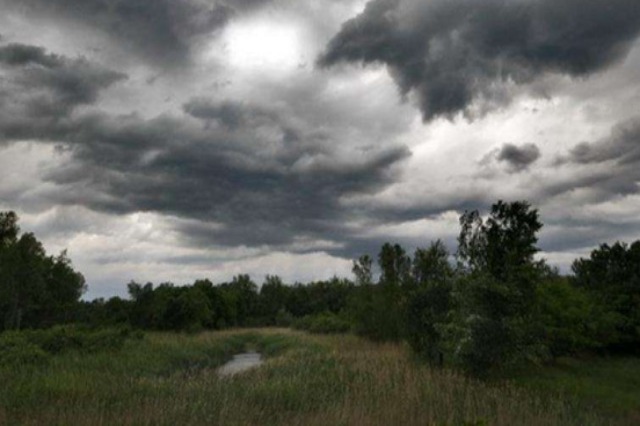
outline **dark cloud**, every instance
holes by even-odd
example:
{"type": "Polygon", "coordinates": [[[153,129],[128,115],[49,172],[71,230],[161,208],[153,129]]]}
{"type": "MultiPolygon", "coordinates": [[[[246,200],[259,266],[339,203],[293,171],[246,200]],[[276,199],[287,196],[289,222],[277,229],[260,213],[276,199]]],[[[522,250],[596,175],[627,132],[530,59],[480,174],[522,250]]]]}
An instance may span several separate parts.
{"type": "MultiPolygon", "coordinates": [[[[83,204],[95,209],[115,213],[150,211],[198,220],[182,227],[182,231],[199,244],[287,246],[299,238],[322,239],[332,233],[337,235],[342,222],[351,217],[351,212],[341,206],[341,198],[352,194],[379,190],[391,182],[393,166],[408,156],[407,149],[400,147],[345,159],[313,149],[289,150],[286,130],[282,126],[278,132],[274,124],[266,134],[261,127],[236,129],[218,128],[170,117],[162,117],[148,121],[135,117],[95,117],[77,123],[76,131],[69,138],[73,160],[67,167],[53,170],[46,179],[65,188],[64,203],[83,204]]],[[[300,139],[314,138],[298,129],[300,139]]]]}
{"type": "Polygon", "coordinates": [[[20,67],[30,65],[39,65],[48,68],[57,68],[63,65],[63,61],[55,55],[47,54],[45,50],[40,47],[14,43],[0,47],[0,62],[4,65],[15,67],[20,67]]]}
{"type": "Polygon", "coordinates": [[[580,77],[588,76],[610,66],[625,57],[640,31],[640,11],[636,0],[431,0],[371,0],[360,15],[346,22],[317,61],[326,67],[342,62],[356,62],[387,65],[403,96],[413,92],[418,97],[424,120],[430,120],[441,116],[450,118],[461,112],[468,113],[474,101],[502,104],[509,101],[508,86],[531,83],[549,73],[580,77]]]}
{"type": "Polygon", "coordinates": [[[589,191],[591,202],[602,202],[622,196],[632,195],[640,193],[640,119],[638,117],[619,124],[612,129],[610,136],[599,141],[591,143],[584,142],[575,146],[565,155],[559,156],[555,162],[555,168],[572,167],[574,171],[569,177],[559,182],[550,184],[545,187],[545,194],[549,196],[556,196],[579,190],[589,191]]]}
{"type": "Polygon", "coordinates": [[[5,142],[18,139],[38,138],[42,139],[55,138],[57,133],[66,127],[65,121],[77,106],[92,104],[96,101],[100,92],[126,76],[81,58],[73,59],[48,53],[44,49],[39,47],[13,43],[0,46],[0,140],[5,142]]]}
{"type": "Polygon", "coordinates": [[[331,134],[302,127],[275,110],[249,103],[196,99],[184,104],[184,115],[162,115],[150,120],[135,114],[112,116],[98,110],[76,110],[78,106],[93,102],[101,90],[124,77],[87,61],[48,54],[42,49],[21,45],[8,45],[0,49],[0,69],[7,74],[5,90],[9,96],[0,101],[0,140],[6,142],[28,139],[56,143],[69,160],[64,165],[48,170],[43,179],[57,186],[48,195],[53,205],[79,205],[98,211],[117,214],[146,211],[190,219],[177,227],[196,244],[298,247],[313,249],[315,240],[345,237],[344,223],[359,213],[342,206],[343,199],[352,195],[379,191],[393,181],[395,166],[410,155],[406,147],[390,146],[384,149],[334,152],[331,134]],[[52,109],[46,113],[36,108],[36,103],[52,109]]]}
{"type": "Polygon", "coordinates": [[[113,39],[121,46],[134,52],[139,56],[155,64],[172,67],[184,64],[189,58],[192,44],[203,37],[214,33],[226,25],[235,13],[260,6],[270,0],[228,0],[212,1],[190,0],[6,0],[0,0],[0,4],[24,14],[28,18],[40,18],[49,19],[55,22],[68,21],[82,25],[90,31],[98,31],[113,39]]]}
{"type": "Polygon", "coordinates": [[[242,126],[255,125],[277,121],[278,117],[271,112],[265,109],[250,105],[245,105],[235,102],[226,101],[214,103],[207,99],[201,98],[196,98],[185,104],[183,108],[186,113],[194,117],[210,122],[214,122],[232,129],[236,129],[242,126]]]}
{"type": "Polygon", "coordinates": [[[508,143],[503,145],[503,147],[497,151],[495,157],[498,162],[503,162],[507,164],[510,171],[515,172],[519,172],[527,169],[528,167],[539,159],[541,155],[539,148],[534,144],[527,144],[520,146],[518,146],[508,143]]]}
{"type": "Polygon", "coordinates": [[[618,240],[624,240],[628,239],[630,235],[636,235],[640,232],[640,228],[636,222],[631,222],[621,223],[612,218],[611,220],[590,218],[589,220],[576,221],[566,217],[555,223],[548,220],[543,229],[540,241],[540,249],[547,251],[560,252],[565,251],[590,250],[602,243],[607,242],[612,243],[618,240]]]}
{"type": "Polygon", "coordinates": [[[565,158],[561,159],[561,162],[570,162],[580,164],[594,164],[612,161],[621,166],[630,165],[639,165],[640,161],[640,118],[637,118],[621,124],[613,129],[610,137],[602,141],[595,143],[581,143],[574,147],[565,158]]]}

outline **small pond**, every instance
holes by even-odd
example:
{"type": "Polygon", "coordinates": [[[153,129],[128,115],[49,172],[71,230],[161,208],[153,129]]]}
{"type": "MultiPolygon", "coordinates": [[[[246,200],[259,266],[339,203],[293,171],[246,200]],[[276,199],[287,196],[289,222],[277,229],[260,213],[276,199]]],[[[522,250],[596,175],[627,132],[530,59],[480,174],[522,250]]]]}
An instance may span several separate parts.
{"type": "Polygon", "coordinates": [[[254,352],[243,353],[234,355],[232,359],[223,365],[218,370],[218,375],[222,377],[227,377],[247,370],[258,366],[263,363],[263,361],[260,353],[254,352]]]}

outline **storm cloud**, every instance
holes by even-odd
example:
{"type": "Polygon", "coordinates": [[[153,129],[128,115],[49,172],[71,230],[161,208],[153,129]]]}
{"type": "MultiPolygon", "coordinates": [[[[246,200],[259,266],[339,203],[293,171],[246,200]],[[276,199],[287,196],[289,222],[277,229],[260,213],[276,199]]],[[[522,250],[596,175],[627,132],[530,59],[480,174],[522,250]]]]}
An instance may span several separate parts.
{"type": "Polygon", "coordinates": [[[609,136],[595,142],[582,142],[571,148],[569,152],[556,158],[555,166],[559,168],[575,168],[582,173],[575,173],[574,176],[559,184],[549,186],[550,193],[557,194],[580,190],[588,191],[593,201],[601,202],[611,200],[617,197],[634,195],[640,193],[640,116],[614,126],[609,136]]]}
{"type": "Polygon", "coordinates": [[[571,149],[569,153],[565,158],[560,160],[560,162],[570,162],[580,164],[596,164],[611,161],[619,166],[634,165],[639,165],[640,161],[640,118],[636,118],[624,123],[617,125],[612,131],[610,136],[604,140],[594,143],[583,142],[571,149]]]}
{"type": "Polygon", "coordinates": [[[541,156],[540,149],[534,144],[527,144],[520,146],[506,143],[501,149],[496,152],[495,157],[497,161],[506,163],[512,172],[517,172],[525,170],[532,164],[538,160],[541,156]]]}
{"type": "Polygon", "coordinates": [[[42,47],[13,43],[0,46],[0,112],[0,143],[29,138],[51,139],[68,125],[65,121],[78,106],[93,104],[97,100],[100,92],[127,76],[109,69],[80,57],[74,59],[49,53],[42,47]]]}
{"type": "Polygon", "coordinates": [[[640,99],[639,9],[633,0],[370,0],[363,10],[363,0],[251,0],[0,0],[0,210],[16,210],[25,232],[35,232],[51,253],[66,248],[98,295],[110,296],[130,279],[185,282],[205,276],[226,281],[236,273],[280,274],[289,282],[349,274],[350,260],[364,253],[374,255],[386,241],[400,243],[409,251],[439,237],[454,251],[462,211],[487,211],[496,200],[527,200],[539,209],[544,226],[540,241],[552,264],[565,265],[598,243],[639,237],[640,119],[635,116],[640,99]]]}
{"type": "Polygon", "coordinates": [[[427,0],[371,0],[361,14],[345,23],[318,60],[319,66],[328,67],[343,62],[386,65],[403,95],[415,94],[425,122],[440,117],[453,118],[459,113],[470,114],[474,103],[482,103],[484,110],[509,103],[511,87],[531,83],[550,74],[565,75],[571,77],[586,77],[603,70],[625,58],[640,29],[640,10],[635,0],[427,0]]]}
{"type": "Polygon", "coordinates": [[[184,114],[165,114],[148,120],[137,115],[110,115],[98,110],[74,111],[77,106],[94,102],[100,92],[124,77],[87,61],[50,54],[38,47],[12,44],[0,48],[0,64],[7,75],[5,90],[13,96],[12,102],[5,98],[0,105],[0,135],[5,143],[26,138],[58,145],[70,161],[46,174],[45,179],[63,189],[53,195],[55,203],[84,206],[99,211],[118,214],[147,211],[197,220],[181,227],[187,236],[200,244],[285,246],[301,240],[320,240],[342,232],[339,224],[353,215],[340,201],[351,194],[376,192],[392,182],[394,166],[411,155],[406,148],[399,145],[364,151],[353,149],[346,158],[330,149],[332,135],[302,128],[276,111],[251,103],[194,98],[183,106],[184,114]]]}
{"type": "Polygon", "coordinates": [[[185,64],[190,58],[192,46],[204,37],[214,34],[221,29],[238,13],[258,7],[270,0],[214,1],[186,0],[38,0],[0,0],[0,6],[29,17],[62,22],[66,21],[81,26],[89,31],[97,31],[114,40],[121,46],[153,64],[169,68],[185,64]]]}

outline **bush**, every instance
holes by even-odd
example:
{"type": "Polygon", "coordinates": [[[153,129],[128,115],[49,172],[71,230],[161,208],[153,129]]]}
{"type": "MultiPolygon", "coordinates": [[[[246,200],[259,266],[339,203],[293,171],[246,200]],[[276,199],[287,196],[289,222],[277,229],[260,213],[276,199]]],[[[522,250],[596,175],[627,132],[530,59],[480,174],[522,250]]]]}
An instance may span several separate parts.
{"type": "Polygon", "coordinates": [[[7,332],[0,335],[0,365],[11,366],[16,366],[28,364],[39,364],[46,363],[49,357],[47,353],[39,346],[27,340],[23,334],[18,332],[7,332]]]}
{"type": "Polygon", "coordinates": [[[141,338],[142,334],[138,332],[132,332],[129,328],[111,329],[91,329],[73,326],[58,326],[45,330],[27,330],[19,332],[6,332],[0,335],[0,362],[13,364],[17,363],[22,364],[26,363],[31,364],[45,362],[49,355],[54,355],[69,351],[76,351],[87,353],[115,350],[121,349],[126,340],[132,338],[141,338]]]}
{"type": "Polygon", "coordinates": [[[328,312],[319,314],[306,316],[294,321],[293,326],[295,328],[305,330],[314,333],[322,334],[343,333],[348,332],[351,328],[351,323],[338,315],[328,312]]]}
{"type": "Polygon", "coordinates": [[[291,326],[294,320],[293,316],[291,313],[284,309],[280,309],[277,313],[275,319],[275,325],[281,327],[287,327],[291,326]]]}

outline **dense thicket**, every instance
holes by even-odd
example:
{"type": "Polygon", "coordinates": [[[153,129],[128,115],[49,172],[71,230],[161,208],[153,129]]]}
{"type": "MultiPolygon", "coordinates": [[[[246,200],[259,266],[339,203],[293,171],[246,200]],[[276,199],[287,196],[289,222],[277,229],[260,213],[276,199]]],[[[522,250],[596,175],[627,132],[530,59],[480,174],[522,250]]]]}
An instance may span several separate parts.
{"type": "Polygon", "coordinates": [[[406,340],[415,351],[434,364],[457,365],[472,373],[482,375],[527,361],[540,361],[587,351],[636,352],[640,349],[640,243],[603,245],[592,252],[589,258],[575,260],[572,276],[563,276],[536,257],[537,234],[542,226],[537,211],[525,202],[497,202],[484,218],[478,211],[465,212],[461,217],[457,251],[451,254],[441,240],[411,254],[398,244],[383,244],[375,262],[370,255],[363,255],[353,263],[354,281],[338,278],[308,283],[285,284],[278,276],[270,276],[259,286],[247,275],[237,275],[230,282],[215,284],[205,278],[185,286],[130,282],[128,286],[129,299],[115,297],[108,300],[78,301],[85,287],[82,276],[74,271],[65,253],[55,257],[47,256],[41,245],[32,234],[19,235],[15,213],[0,213],[0,305],[3,329],[40,328],[67,322],[76,322],[100,327],[124,325],[142,329],[186,331],[251,326],[293,326],[315,332],[341,332],[349,330],[376,340],[406,340]]]}

